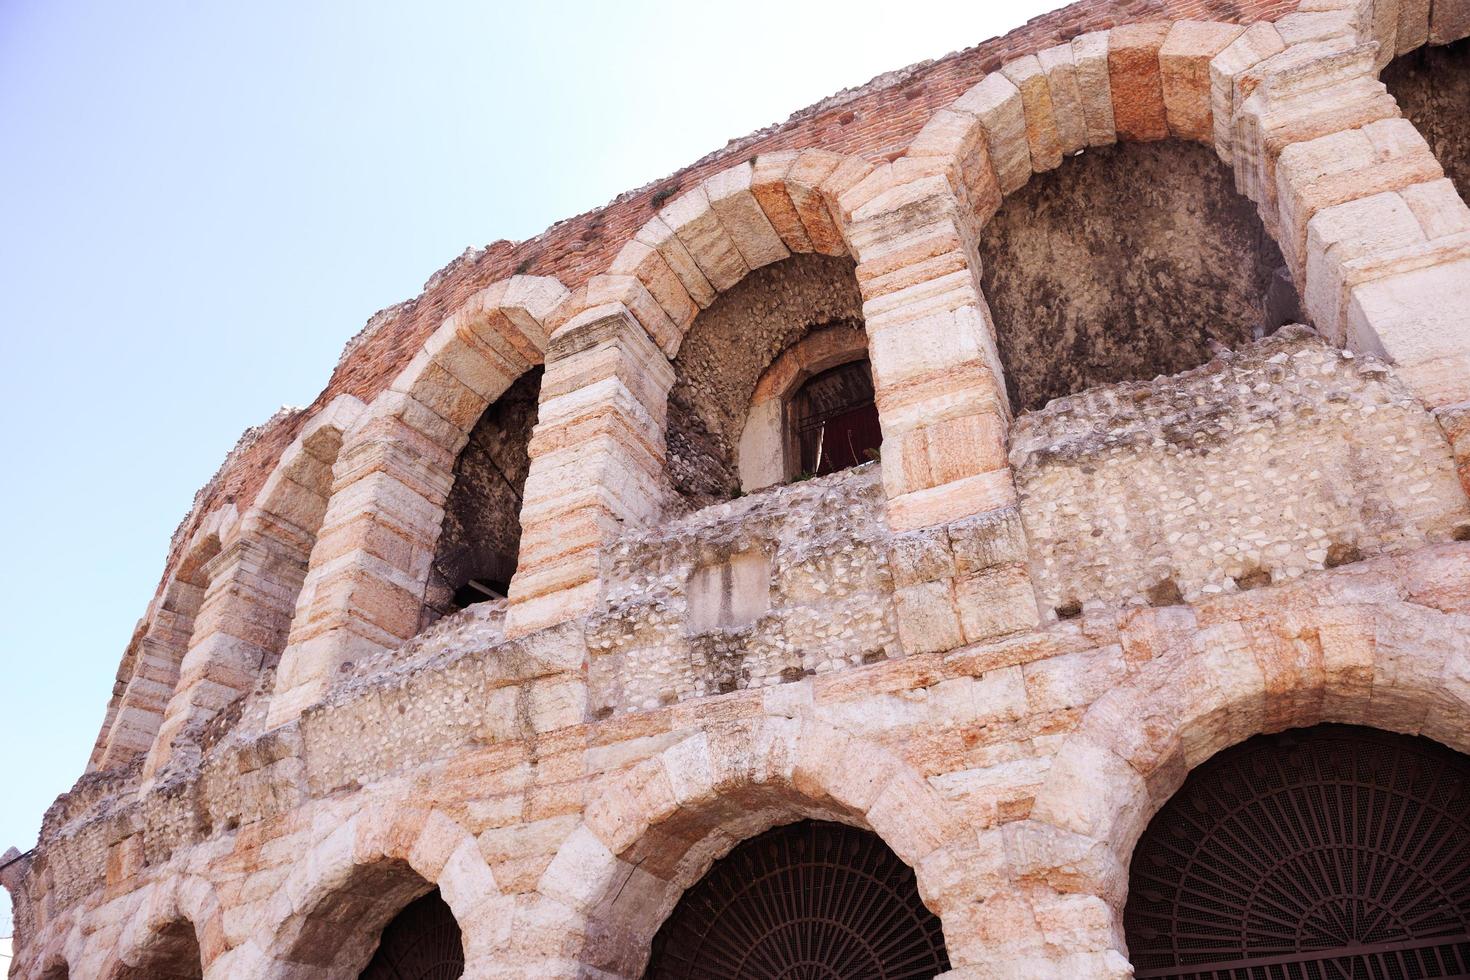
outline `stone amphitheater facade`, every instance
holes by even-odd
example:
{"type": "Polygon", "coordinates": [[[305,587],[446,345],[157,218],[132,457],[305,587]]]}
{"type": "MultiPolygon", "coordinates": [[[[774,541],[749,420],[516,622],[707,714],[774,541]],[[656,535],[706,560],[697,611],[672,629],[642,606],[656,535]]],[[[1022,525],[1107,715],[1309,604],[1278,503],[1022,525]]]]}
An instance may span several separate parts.
{"type": "Polygon", "coordinates": [[[532,240],[469,251],[351,341],[322,396],[247,433],[174,535],[161,585],[126,650],[86,774],[48,810],[38,844],[0,869],[17,908],[13,978],[281,980],[364,977],[389,923],[421,895],[439,895],[461,935],[465,978],[641,977],[680,898],[744,841],[809,820],[861,829],[895,857],[940,928],[948,979],[1267,975],[1142,964],[1160,934],[1129,919],[1148,828],[1211,762],[1273,733],[1378,730],[1470,752],[1470,214],[1469,0],[1086,0],[982,46],[873,80],[532,240]],[[789,432],[792,394],[820,371],[866,360],[883,440],[877,461],[806,480],[789,432]],[[508,597],[465,605],[456,595],[474,575],[506,580],[508,597]]]}

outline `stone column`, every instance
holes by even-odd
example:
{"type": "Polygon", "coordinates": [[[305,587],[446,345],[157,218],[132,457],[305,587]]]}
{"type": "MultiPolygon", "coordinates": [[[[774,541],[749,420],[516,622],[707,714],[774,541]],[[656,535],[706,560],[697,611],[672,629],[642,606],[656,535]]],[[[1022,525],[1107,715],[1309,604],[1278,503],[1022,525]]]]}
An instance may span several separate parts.
{"type": "Polygon", "coordinates": [[[1470,215],[1427,144],[1377,79],[1377,46],[1372,43],[1353,45],[1341,40],[1296,45],[1255,67],[1261,79],[1253,94],[1241,103],[1235,116],[1233,153],[1239,182],[1258,204],[1266,224],[1275,231],[1317,329],[1334,342],[1397,364],[1397,372],[1444,424],[1464,474],[1467,467],[1465,440],[1459,436],[1470,402],[1470,215]]]}
{"type": "Polygon", "coordinates": [[[162,768],[173,754],[175,738],[183,732],[197,738],[199,726],[253,687],[263,665],[283,649],[307,562],[307,553],[299,546],[247,529],[204,568],[210,584],[204,594],[178,680],[143,772],[147,777],[162,768]]]}
{"type": "Polygon", "coordinates": [[[603,546],[626,527],[639,527],[659,516],[665,497],[664,434],[668,393],[675,376],[667,358],[625,305],[615,301],[582,312],[554,332],[548,349],[537,423],[530,445],[531,464],[523,496],[520,565],[511,585],[506,634],[516,637],[575,617],[589,610],[601,595],[600,569],[603,546]]]}
{"type": "Polygon", "coordinates": [[[283,654],[268,717],[270,725],[284,724],[321,698],[344,663],[397,646],[417,632],[423,594],[453,476],[454,449],[424,433],[447,425],[408,396],[400,396],[401,413],[376,416],[343,447],[334,470],[333,490],[297,604],[286,650],[283,654]],[[414,428],[409,419],[417,419],[423,428],[414,428]]]}
{"type": "Polygon", "coordinates": [[[398,646],[417,632],[423,599],[458,456],[481,413],[522,374],[540,362],[547,341],[542,322],[568,295],[559,282],[548,277],[512,276],[475,293],[433,333],[394,380],[347,433],[333,469],[332,488],[279,669],[267,721],[272,727],[287,723],[323,696],[346,663],[398,646]]]}

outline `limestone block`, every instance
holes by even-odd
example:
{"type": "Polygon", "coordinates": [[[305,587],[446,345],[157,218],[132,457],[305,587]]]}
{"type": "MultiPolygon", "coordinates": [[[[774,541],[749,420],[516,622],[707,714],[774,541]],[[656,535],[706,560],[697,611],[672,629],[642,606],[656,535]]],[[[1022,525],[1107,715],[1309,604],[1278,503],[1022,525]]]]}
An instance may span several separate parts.
{"type": "Polygon", "coordinates": [[[624,246],[609,268],[610,274],[636,277],[659,304],[669,319],[682,331],[687,329],[699,311],[699,307],[663,255],[651,246],[634,238],[624,246]]]}
{"type": "Polygon", "coordinates": [[[1323,209],[1314,216],[1308,226],[1306,276],[1303,299],[1319,331],[1336,343],[1343,343],[1343,320],[1347,303],[1342,266],[1346,261],[1379,251],[1397,248],[1426,240],[1419,223],[1406,201],[1395,192],[1379,194],[1323,209]]]}
{"type": "Polygon", "coordinates": [[[865,766],[852,767],[849,762],[859,751],[859,745],[852,737],[824,725],[815,725],[804,730],[800,739],[797,761],[793,770],[792,785],[799,792],[815,800],[833,799],[853,812],[866,813],[893,774],[896,763],[888,756],[864,752],[865,766]]]}
{"type": "Polygon", "coordinates": [[[738,462],[742,488],[746,493],[779,483],[786,479],[786,455],[784,443],[784,405],[780,398],[769,398],[752,406],[742,430],[738,447],[738,462]]]}
{"type": "Polygon", "coordinates": [[[618,874],[621,863],[586,825],[574,830],[563,844],[539,881],[538,891],[575,910],[591,911],[602,897],[602,887],[618,874]]]}
{"type": "Polygon", "coordinates": [[[1281,154],[1276,169],[1277,193],[1284,239],[1283,250],[1296,270],[1305,266],[1307,224],[1320,209],[1386,190],[1397,190],[1414,184],[1441,178],[1442,170],[1430,149],[1408,120],[1386,119],[1353,129],[1290,145],[1281,154]]]}
{"type": "Polygon", "coordinates": [[[1248,28],[1210,60],[1209,68],[1210,76],[1212,126],[1216,150],[1227,163],[1233,158],[1232,119],[1242,97],[1236,80],[1249,69],[1283,50],[1285,46],[1273,24],[1259,21],[1248,28]]]}
{"type": "Polygon", "coordinates": [[[914,530],[944,523],[1003,507],[1012,506],[1016,501],[1015,485],[1009,467],[930,488],[902,493],[889,499],[888,508],[889,525],[896,531],[914,530]]]}
{"type": "Polygon", "coordinates": [[[1470,257],[1407,271],[1358,285],[1352,291],[1347,323],[1348,339],[1357,349],[1383,353],[1399,365],[1399,372],[1430,408],[1470,400],[1470,334],[1465,315],[1470,285],[1470,257]]]}
{"type": "Polygon", "coordinates": [[[751,191],[754,169],[749,161],[712,175],[703,183],[711,205],[749,268],[755,269],[787,257],[791,254],[751,191]]]}
{"type": "Polygon", "coordinates": [[[787,176],[799,155],[795,150],[761,154],[754,160],[750,184],[750,191],[787,249],[793,253],[807,253],[815,249],[787,189],[787,176]]]}
{"type": "Polygon", "coordinates": [[[1398,0],[1398,19],[1396,35],[1396,53],[1402,55],[1423,46],[1429,42],[1431,0],[1398,0]]]}
{"type": "Polygon", "coordinates": [[[1470,230],[1470,208],[1459,194],[1451,180],[1446,178],[1408,186],[1399,192],[1410,208],[1428,240],[1459,234],[1470,230]]]}
{"type": "Polygon", "coordinates": [[[963,825],[929,786],[912,772],[899,770],[885,785],[866,812],[867,821],[900,858],[912,866],[947,843],[961,837],[963,825]]]}
{"type": "Polygon", "coordinates": [[[1438,45],[1447,44],[1470,35],[1470,0],[1434,0],[1432,5],[1428,39],[1429,43],[1438,45]]]}
{"type": "Polygon", "coordinates": [[[705,184],[701,184],[680,196],[660,210],[659,215],[682,243],[700,270],[717,292],[725,291],[741,280],[751,269],[710,202],[705,184]]]}
{"type": "Polygon", "coordinates": [[[1075,80],[1085,125],[1087,146],[1109,145],[1117,141],[1108,68],[1108,30],[1081,34],[1072,40],[1072,56],[1075,80]]]}
{"type": "Polygon", "coordinates": [[[1037,57],[1046,77],[1062,153],[1072,155],[1089,145],[1087,127],[1081,94],[1078,84],[1072,43],[1066,43],[1038,52],[1037,57]]]}
{"type": "Polygon", "coordinates": [[[846,238],[826,195],[822,189],[845,161],[841,156],[821,150],[806,150],[799,153],[788,172],[786,188],[814,250],[822,254],[837,255],[848,254],[846,238]]]}
{"type": "Polygon", "coordinates": [[[1164,102],[1159,53],[1171,28],[1169,23],[1141,23],[1114,27],[1110,34],[1108,56],[1110,84],[1116,128],[1119,138],[1137,140],[1165,139],[1169,132],[1164,102]]]}
{"type": "Polygon", "coordinates": [[[968,575],[958,576],[955,581],[956,600],[967,642],[981,642],[1035,627],[1040,622],[1035,591],[1024,566],[1005,566],[968,575]]]}
{"type": "Polygon", "coordinates": [[[899,636],[905,652],[910,655],[950,650],[964,644],[964,636],[954,601],[952,584],[948,579],[915,583],[901,588],[896,591],[896,607],[899,636]]]}
{"type": "Polygon", "coordinates": [[[1208,142],[1213,139],[1211,64],[1218,54],[1240,37],[1244,30],[1241,26],[1212,22],[1177,21],[1171,28],[1159,53],[1163,97],[1170,133],[1176,136],[1208,142]]]}
{"type": "MultiPolygon", "coordinates": [[[[683,328],[672,319],[642,281],[630,275],[598,275],[588,280],[585,293],[587,307],[592,310],[601,309],[618,304],[630,312],[649,336],[670,358],[676,354],[682,339],[683,328]]],[[[581,322],[575,318],[566,325],[572,326],[581,322]]]]}
{"type": "Polygon", "coordinates": [[[1003,194],[1008,194],[1025,184],[1032,172],[1026,115],[1021,93],[1014,83],[1001,72],[991,74],[970,89],[950,107],[954,110],[972,115],[979,121],[986,133],[990,159],[1003,194]]]}
{"type": "Polygon", "coordinates": [[[634,239],[655,250],[679,279],[691,298],[701,308],[706,307],[712,302],[717,293],[681,240],[660,216],[651,219],[640,229],[634,239]]]}
{"type": "Polygon", "coordinates": [[[1299,44],[1259,63],[1241,76],[1238,85],[1242,92],[1256,89],[1242,102],[1234,120],[1234,163],[1238,189],[1261,206],[1262,219],[1272,229],[1281,218],[1276,205],[1276,160],[1286,147],[1399,116],[1398,107],[1374,74],[1374,45],[1353,46],[1345,39],[1299,44]]]}
{"type": "Polygon", "coordinates": [[[1027,139],[1033,169],[1038,172],[1054,169],[1061,163],[1062,148],[1047,75],[1036,55],[1029,55],[1003,65],[1001,73],[1015,85],[1021,96],[1025,120],[1027,139]]]}
{"type": "Polygon", "coordinates": [[[1038,796],[1032,814],[1034,820],[1093,840],[1102,840],[1113,827],[1126,826],[1148,802],[1148,794],[1141,775],[1115,754],[1079,735],[1069,738],[1057,753],[1044,788],[1038,796]]]}
{"type": "Polygon", "coordinates": [[[1305,43],[1325,41],[1336,37],[1348,37],[1356,40],[1357,21],[1352,10],[1333,10],[1329,11],[1299,11],[1285,16],[1274,22],[1286,46],[1305,43]]]}

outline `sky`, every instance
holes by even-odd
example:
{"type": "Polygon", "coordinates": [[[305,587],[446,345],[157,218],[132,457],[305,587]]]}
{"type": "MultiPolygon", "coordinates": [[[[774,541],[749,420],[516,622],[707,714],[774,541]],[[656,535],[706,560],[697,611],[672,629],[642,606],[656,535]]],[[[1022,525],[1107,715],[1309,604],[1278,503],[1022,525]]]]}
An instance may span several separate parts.
{"type": "MultiPolygon", "coordinates": [[[[44,809],[83,772],[125,644],[157,585],[171,533],[245,427],[264,421],[281,405],[307,405],[326,382],[342,347],[374,311],[417,294],[427,278],[468,246],[531,237],[556,220],[586,211],[843,88],[1002,33],[1059,4],[1053,0],[991,2],[747,0],[739,5],[634,0],[542,3],[152,0],[134,3],[0,0],[0,459],[0,848],[33,846],[44,809]]],[[[9,933],[8,901],[0,897],[0,937],[9,933]]]]}

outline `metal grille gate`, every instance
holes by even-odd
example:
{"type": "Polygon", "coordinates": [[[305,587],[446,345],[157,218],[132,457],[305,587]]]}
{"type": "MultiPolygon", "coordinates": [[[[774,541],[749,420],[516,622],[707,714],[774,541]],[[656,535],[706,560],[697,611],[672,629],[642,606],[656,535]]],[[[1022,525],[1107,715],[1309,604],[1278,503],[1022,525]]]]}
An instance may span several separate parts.
{"type": "Polygon", "coordinates": [[[436,889],[406,906],[385,928],[372,960],[360,975],[359,980],[459,980],[464,970],[464,958],[461,931],[451,911],[436,889]]]}
{"type": "Polygon", "coordinates": [[[1200,766],[1150,824],[1133,855],[1124,925],[1138,980],[1447,980],[1470,977],[1470,760],[1428,740],[1345,726],[1325,725],[1251,739],[1200,766]]]}
{"type": "Polygon", "coordinates": [[[809,821],[774,829],[740,844],[684,895],[655,938],[646,980],[926,980],[949,969],[939,921],[920,901],[915,876],[876,835],[839,824],[809,821]]]}

